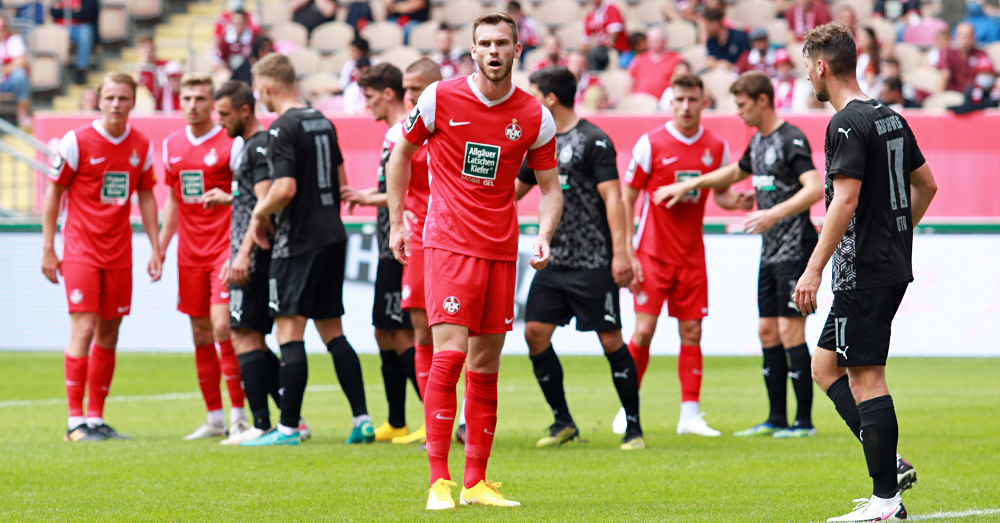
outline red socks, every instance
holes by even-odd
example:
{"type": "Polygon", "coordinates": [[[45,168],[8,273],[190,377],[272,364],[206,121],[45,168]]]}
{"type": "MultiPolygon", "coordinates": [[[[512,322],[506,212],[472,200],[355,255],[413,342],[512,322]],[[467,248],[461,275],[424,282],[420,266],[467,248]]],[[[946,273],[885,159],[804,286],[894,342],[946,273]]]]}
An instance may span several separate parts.
{"type": "Polygon", "coordinates": [[[415,344],[414,346],[415,350],[414,361],[416,377],[419,391],[422,399],[426,394],[426,387],[429,376],[432,361],[434,353],[433,344],[429,345],[415,344]]]}
{"type": "Polygon", "coordinates": [[[678,360],[678,375],[682,394],[681,401],[699,401],[700,392],[702,377],[702,368],[703,361],[700,346],[681,345],[678,360]]]}
{"type": "Polygon", "coordinates": [[[229,395],[232,408],[242,408],[244,405],[244,393],[241,381],[241,375],[238,358],[234,351],[231,340],[218,341],[221,357],[221,368],[225,382],[229,395]]]}
{"type": "Polygon", "coordinates": [[[116,354],[114,350],[101,347],[94,344],[90,347],[89,361],[87,371],[87,384],[89,392],[87,399],[87,418],[103,418],[103,412],[105,400],[108,395],[113,376],[116,360],[116,354]]]}
{"type": "Polygon", "coordinates": [[[650,355],[650,351],[649,346],[641,347],[634,342],[630,340],[627,346],[629,352],[636,366],[637,373],[638,385],[641,386],[643,378],[648,366],[650,355]]]}
{"type": "Polygon", "coordinates": [[[464,476],[464,487],[469,488],[486,479],[486,469],[492,446],[497,422],[497,374],[483,374],[467,370],[466,401],[465,411],[466,419],[466,441],[465,446],[466,456],[464,476]]]}
{"type": "Polygon", "coordinates": [[[451,434],[455,421],[457,407],[456,386],[465,362],[466,355],[460,351],[448,350],[434,353],[424,397],[424,411],[427,440],[426,444],[430,467],[430,485],[439,479],[451,480],[448,468],[448,455],[450,448],[451,434]]]}
{"type": "Polygon", "coordinates": [[[70,417],[84,417],[83,402],[87,380],[88,368],[88,357],[74,357],[64,353],[64,361],[65,383],[67,402],[70,417]]]}
{"type": "Polygon", "coordinates": [[[222,372],[214,341],[213,343],[195,347],[195,354],[196,368],[199,385],[208,411],[212,411],[222,409],[222,400],[219,385],[222,372]]]}

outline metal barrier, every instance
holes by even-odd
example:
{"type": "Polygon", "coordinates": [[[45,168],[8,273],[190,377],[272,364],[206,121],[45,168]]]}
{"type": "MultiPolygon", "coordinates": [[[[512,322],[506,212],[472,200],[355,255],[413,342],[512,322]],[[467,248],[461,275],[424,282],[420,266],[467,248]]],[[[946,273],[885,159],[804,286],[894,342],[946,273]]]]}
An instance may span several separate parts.
{"type": "Polygon", "coordinates": [[[37,186],[36,188],[37,173],[45,173],[49,166],[37,159],[37,152],[51,159],[55,153],[45,144],[5,120],[0,119],[0,218],[16,221],[20,219],[30,219],[36,215],[37,186]]]}

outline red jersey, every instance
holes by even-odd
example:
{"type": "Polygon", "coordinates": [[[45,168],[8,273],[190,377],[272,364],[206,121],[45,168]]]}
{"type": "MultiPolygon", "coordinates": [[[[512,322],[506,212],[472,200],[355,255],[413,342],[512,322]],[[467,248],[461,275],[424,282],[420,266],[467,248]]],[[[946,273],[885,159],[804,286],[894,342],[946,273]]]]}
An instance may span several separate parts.
{"type": "Polygon", "coordinates": [[[242,140],[233,140],[228,137],[221,126],[217,126],[203,136],[196,138],[192,135],[189,125],[167,136],[163,143],[163,161],[165,169],[165,183],[174,192],[178,205],[178,264],[184,266],[214,265],[229,256],[231,208],[225,205],[217,205],[211,209],[204,209],[200,198],[213,187],[230,193],[234,167],[242,147],[242,140]]]}
{"type": "Polygon", "coordinates": [[[584,22],[583,42],[591,45],[612,47],[621,53],[629,50],[624,20],[618,7],[604,0],[596,9],[587,12],[584,22]],[[618,33],[615,41],[607,41],[610,33],[618,33]]]}
{"type": "Polygon", "coordinates": [[[635,93],[647,93],[659,99],[670,85],[674,70],[677,64],[684,60],[680,54],[668,50],[658,55],[648,51],[639,54],[632,61],[628,70],[633,82],[631,90],[635,93]]]}
{"type": "Polygon", "coordinates": [[[427,146],[425,143],[416,151],[411,160],[411,176],[404,206],[416,215],[417,223],[411,225],[411,237],[418,242],[422,243],[424,225],[426,218],[430,192],[428,173],[428,159],[427,146]]]}
{"type": "Polygon", "coordinates": [[[552,116],[533,96],[513,85],[507,95],[497,100],[488,100],[474,84],[474,74],[467,77],[437,82],[425,89],[404,124],[404,137],[413,144],[422,144],[427,139],[430,188],[431,192],[424,231],[424,246],[495,261],[515,261],[517,257],[518,222],[514,199],[515,178],[527,154],[528,168],[548,169],[557,167],[555,152],[555,125],[552,116]]]}
{"type": "Polygon", "coordinates": [[[689,193],[670,209],[664,205],[652,206],[649,196],[659,187],[699,176],[729,163],[729,144],[715,133],[701,127],[695,136],[688,138],[677,130],[671,121],[643,135],[634,146],[631,161],[625,176],[627,186],[646,191],[635,247],[636,251],[657,259],[665,264],[692,267],[705,266],[705,258],[702,229],[705,205],[709,191],[696,190],[689,193]]]}
{"type": "Polygon", "coordinates": [[[135,190],[151,190],[156,183],[153,168],[153,149],[149,140],[143,134],[127,125],[124,133],[119,138],[112,137],[97,120],[90,124],[68,132],[62,139],[49,176],[51,181],[67,188],[67,210],[63,233],[63,260],[80,263],[104,269],[128,268],[132,266],[130,211],[130,199],[135,190]]]}

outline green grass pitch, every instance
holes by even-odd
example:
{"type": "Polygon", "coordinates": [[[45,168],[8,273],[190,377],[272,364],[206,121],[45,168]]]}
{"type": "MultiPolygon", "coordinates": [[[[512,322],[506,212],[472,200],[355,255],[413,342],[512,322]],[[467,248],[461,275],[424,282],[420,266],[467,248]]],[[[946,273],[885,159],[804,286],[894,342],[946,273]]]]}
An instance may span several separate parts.
{"type": "MultiPolygon", "coordinates": [[[[327,355],[310,355],[310,386],[303,410],[315,433],[312,440],[298,447],[236,448],[218,446],[217,440],[181,441],[205,417],[190,354],[121,354],[106,414],[107,422],[136,441],[63,443],[66,409],[63,399],[62,356],[56,353],[0,353],[0,414],[8,431],[0,456],[0,521],[288,522],[293,521],[656,521],[809,522],[848,512],[852,499],[871,495],[861,447],[848,432],[827,398],[817,390],[813,410],[819,436],[803,440],[741,439],[730,435],[765,419],[766,399],[757,358],[706,358],[702,402],[709,424],[725,433],[720,439],[675,435],[679,395],[674,358],[653,357],[642,391],[642,417],[648,449],[634,452],[621,452],[609,425],[619,406],[603,357],[562,357],[569,405],[586,441],[543,450],[533,446],[552,420],[525,356],[504,357],[500,377],[499,422],[488,477],[504,483],[503,494],[522,503],[520,508],[461,507],[446,513],[426,513],[427,468],[426,455],[412,447],[384,444],[345,446],[351,418],[327,355]]],[[[918,468],[920,484],[903,496],[912,520],[1000,521],[1000,359],[890,359],[889,378],[899,419],[901,453],[918,468]],[[965,510],[978,510],[978,516],[951,517],[965,510]]],[[[362,355],[369,409],[377,426],[387,414],[376,355],[362,355]]],[[[454,478],[461,482],[463,450],[453,443],[450,466],[454,478]]],[[[419,427],[422,416],[411,390],[407,409],[411,428],[419,427]]]]}

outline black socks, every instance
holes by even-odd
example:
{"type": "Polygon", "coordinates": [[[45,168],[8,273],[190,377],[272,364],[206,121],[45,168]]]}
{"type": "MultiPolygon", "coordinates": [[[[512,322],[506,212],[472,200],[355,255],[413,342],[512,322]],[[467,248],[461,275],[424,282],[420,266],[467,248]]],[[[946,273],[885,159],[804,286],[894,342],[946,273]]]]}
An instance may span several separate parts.
{"type": "Polygon", "coordinates": [[[565,397],[563,382],[563,371],[559,360],[551,345],[546,350],[535,356],[530,356],[533,366],[535,375],[544,396],[551,408],[556,421],[573,424],[572,418],[569,412],[565,397]]]}
{"type": "Polygon", "coordinates": [[[766,423],[783,428],[787,427],[787,383],[788,365],[783,345],[776,346],[763,348],[763,366],[762,370],[769,401],[769,415],[766,423]]]}
{"type": "Polygon", "coordinates": [[[862,443],[869,473],[873,480],[873,494],[881,498],[892,498],[898,490],[896,471],[896,454],[898,439],[898,424],[891,395],[885,395],[861,402],[857,407],[861,422],[859,437],[862,443]]]}
{"type": "Polygon", "coordinates": [[[327,350],[331,354],[337,377],[341,387],[350,404],[353,416],[355,417],[367,414],[366,400],[360,362],[355,351],[344,335],[331,339],[327,346],[327,350]]]}
{"type": "Polygon", "coordinates": [[[281,354],[280,380],[283,390],[281,406],[280,424],[289,427],[297,428],[299,424],[302,403],[308,377],[308,363],[306,357],[304,341],[294,341],[285,343],[280,346],[281,354]]]}
{"type": "Polygon", "coordinates": [[[627,421],[626,436],[642,433],[641,425],[639,421],[639,401],[637,371],[636,366],[628,350],[627,346],[623,344],[617,351],[605,354],[611,367],[613,382],[625,412],[627,421]]]}

